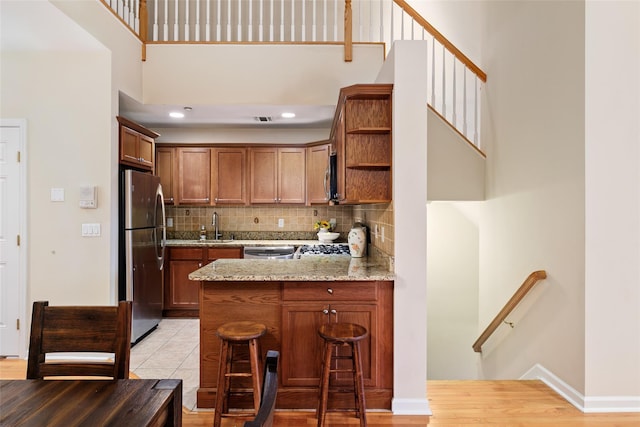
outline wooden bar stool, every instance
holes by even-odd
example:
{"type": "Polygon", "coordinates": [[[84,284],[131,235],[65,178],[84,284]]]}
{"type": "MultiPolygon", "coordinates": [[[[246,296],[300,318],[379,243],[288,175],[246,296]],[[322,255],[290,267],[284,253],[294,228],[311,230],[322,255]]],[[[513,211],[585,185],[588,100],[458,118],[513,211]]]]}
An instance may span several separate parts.
{"type": "Polygon", "coordinates": [[[319,405],[317,411],[318,427],[324,426],[324,420],[327,410],[330,374],[338,372],[352,372],[356,415],[360,420],[360,427],[366,427],[366,409],[363,377],[360,346],[360,342],[367,337],[368,333],[367,329],[359,325],[350,323],[329,323],[321,326],[318,331],[324,342],[324,354],[320,384],[320,392],[319,405]],[[337,363],[334,370],[331,366],[332,360],[349,359],[352,364],[351,369],[338,369],[337,363]],[[345,356],[333,355],[333,350],[342,346],[349,346],[352,354],[345,356]]]}
{"type": "MultiPolygon", "coordinates": [[[[261,372],[262,360],[259,340],[266,332],[266,325],[249,321],[227,322],[219,327],[216,334],[221,339],[221,344],[214,421],[214,427],[220,427],[222,415],[229,416],[229,397],[231,393],[231,378],[238,377],[252,377],[252,390],[254,405],[253,415],[257,414],[261,400],[262,376],[261,372]],[[234,360],[234,350],[242,346],[248,346],[249,354],[249,360],[242,360],[244,362],[249,362],[250,367],[249,371],[239,372],[234,372],[233,363],[241,360],[234,360]]],[[[237,415],[247,415],[245,412],[237,415]]]]}

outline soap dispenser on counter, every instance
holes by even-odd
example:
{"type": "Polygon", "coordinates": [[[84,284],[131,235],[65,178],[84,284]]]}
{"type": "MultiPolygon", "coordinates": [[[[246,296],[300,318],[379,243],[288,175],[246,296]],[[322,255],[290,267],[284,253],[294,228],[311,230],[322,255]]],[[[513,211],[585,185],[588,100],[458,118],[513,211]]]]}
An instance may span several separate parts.
{"type": "Polygon", "coordinates": [[[353,258],[360,258],[365,256],[367,243],[366,240],[366,227],[361,222],[356,222],[351,229],[348,234],[348,242],[350,253],[353,258]]]}
{"type": "Polygon", "coordinates": [[[201,225],[200,232],[200,241],[204,241],[207,240],[207,233],[205,225],[201,225]]]}

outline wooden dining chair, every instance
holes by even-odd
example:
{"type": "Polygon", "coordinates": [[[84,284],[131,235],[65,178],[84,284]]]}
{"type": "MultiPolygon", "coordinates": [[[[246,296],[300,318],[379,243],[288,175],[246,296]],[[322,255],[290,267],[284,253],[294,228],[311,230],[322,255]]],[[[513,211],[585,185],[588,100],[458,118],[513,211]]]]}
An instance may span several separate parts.
{"type": "Polygon", "coordinates": [[[87,376],[110,377],[116,379],[125,379],[129,377],[129,365],[132,309],[130,301],[122,301],[116,306],[49,306],[47,301],[35,301],[33,307],[29,351],[27,369],[27,379],[41,379],[45,377],[66,376],[87,376]],[[55,353],[75,353],[72,358],[67,355],[61,356],[61,360],[47,356],[55,356],[55,353]],[[97,361],[95,353],[112,353],[109,355],[101,355],[97,361]]]}
{"type": "Polygon", "coordinates": [[[243,427],[272,427],[278,388],[278,368],[279,352],[274,350],[269,350],[266,357],[264,369],[264,376],[262,392],[262,397],[258,413],[253,420],[244,422],[243,427]]]}

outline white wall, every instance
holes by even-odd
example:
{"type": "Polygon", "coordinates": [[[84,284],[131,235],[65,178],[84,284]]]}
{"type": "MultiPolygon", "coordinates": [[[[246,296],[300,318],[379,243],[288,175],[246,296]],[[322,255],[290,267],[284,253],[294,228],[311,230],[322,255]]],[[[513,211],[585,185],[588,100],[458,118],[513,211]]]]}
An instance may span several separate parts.
{"type": "Polygon", "coordinates": [[[482,128],[487,158],[487,196],[480,224],[480,326],[486,326],[531,272],[541,269],[547,270],[548,279],[538,285],[542,294],[494,351],[483,353],[482,367],[485,378],[518,378],[537,362],[558,376],[575,389],[584,390],[584,190],[584,4],[580,2],[513,2],[487,2],[487,21],[483,39],[486,70],[490,77],[486,86],[482,128]]]}
{"type": "Polygon", "coordinates": [[[617,396],[619,401],[640,410],[640,145],[640,2],[607,2],[587,1],[586,6],[586,139],[586,260],[585,283],[586,303],[585,384],[586,406],[588,410],[610,405],[606,396],[617,396]]]}
{"type": "Polygon", "coordinates": [[[478,301],[479,235],[476,221],[466,215],[467,207],[472,210],[480,203],[430,202],[427,206],[427,370],[427,379],[432,380],[453,380],[478,379],[477,357],[471,346],[478,336],[478,301]]]}
{"type": "Polygon", "coordinates": [[[429,414],[430,410],[425,390],[426,370],[426,248],[426,220],[427,184],[426,166],[427,156],[426,144],[427,136],[427,41],[405,41],[395,43],[376,83],[394,83],[393,102],[393,185],[395,241],[394,328],[394,396],[391,409],[398,414],[429,414]]]}
{"type": "Polygon", "coordinates": [[[293,104],[298,105],[336,105],[340,88],[357,83],[374,81],[385,57],[381,45],[355,45],[353,62],[344,62],[344,47],[337,45],[223,45],[210,44],[206,45],[148,45],[147,50],[147,60],[144,65],[144,99],[137,99],[148,104],[225,105],[293,104]],[[184,66],[193,63],[197,58],[197,65],[184,66]]]}
{"type": "Polygon", "coordinates": [[[48,300],[53,304],[106,304],[110,302],[109,286],[109,244],[111,195],[109,191],[110,97],[109,54],[103,51],[29,51],[2,54],[2,97],[1,116],[26,118],[28,131],[28,262],[29,268],[28,301],[38,300],[48,300]],[[86,210],[78,207],[80,185],[96,185],[98,189],[98,209],[86,210]],[[102,224],[102,236],[95,238],[81,238],[81,224],[87,222],[102,224]],[[65,202],[50,202],[50,191],[52,187],[65,188],[65,202]]]}

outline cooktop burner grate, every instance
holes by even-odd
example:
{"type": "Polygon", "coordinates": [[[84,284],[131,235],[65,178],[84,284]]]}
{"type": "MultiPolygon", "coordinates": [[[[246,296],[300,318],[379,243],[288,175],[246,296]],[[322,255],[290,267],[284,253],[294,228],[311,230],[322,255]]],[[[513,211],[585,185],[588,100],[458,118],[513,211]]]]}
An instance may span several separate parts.
{"type": "Polygon", "coordinates": [[[297,250],[298,257],[317,256],[330,256],[334,255],[341,256],[350,256],[349,248],[347,244],[320,244],[316,245],[308,245],[302,246],[297,250]]]}

